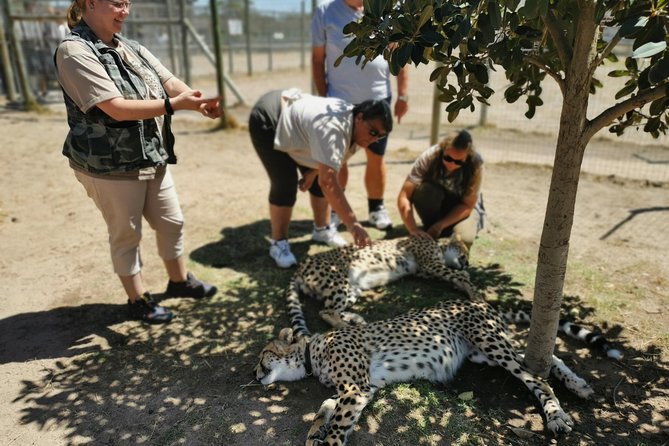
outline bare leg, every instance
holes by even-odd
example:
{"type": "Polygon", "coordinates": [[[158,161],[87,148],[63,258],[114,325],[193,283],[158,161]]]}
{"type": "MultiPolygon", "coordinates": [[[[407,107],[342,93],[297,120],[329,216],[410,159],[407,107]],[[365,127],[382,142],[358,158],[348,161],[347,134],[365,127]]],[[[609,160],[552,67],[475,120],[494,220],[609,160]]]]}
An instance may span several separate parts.
{"type": "Polygon", "coordinates": [[[131,302],[135,302],[136,298],[144,294],[145,290],[143,283],[142,278],[141,272],[136,274],[127,276],[118,276],[122,284],[128,298],[131,302]]]}
{"type": "Polygon", "coordinates": [[[387,173],[386,165],[384,161],[384,157],[368,150],[366,150],[367,158],[367,164],[365,172],[365,185],[368,199],[383,199],[385,190],[387,173]]]}
{"type": "Polygon", "coordinates": [[[311,194],[310,195],[310,201],[314,217],[314,223],[316,227],[321,228],[330,224],[330,209],[329,205],[327,201],[324,197],[317,197],[311,194]]]}
{"type": "Polygon", "coordinates": [[[185,265],[185,261],[183,255],[174,259],[168,260],[164,260],[165,267],[170,281],[175,282],[182,282],[187,280],[187,270],[185,265]]]}

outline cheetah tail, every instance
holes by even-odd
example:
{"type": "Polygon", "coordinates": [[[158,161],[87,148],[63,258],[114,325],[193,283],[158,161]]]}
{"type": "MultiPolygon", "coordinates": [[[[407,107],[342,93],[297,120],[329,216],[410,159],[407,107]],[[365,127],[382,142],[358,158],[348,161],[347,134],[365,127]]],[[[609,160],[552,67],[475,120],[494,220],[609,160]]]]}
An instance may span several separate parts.
{"type": "MultiPolygon", "coordinates": [[[[601,351],[608,357],[615,360],[619,360],[623,357],[619,349],[614,348],[611,344],[603,335],[596,333],[577,324],[571,322],[563,318],[559,319],[559,325],[558,329],[570,337],[585,343],[589,348],[601,351]]],[[[502,311],[502,315],[507,322],[516,323],[530,323],[530,314],[522,309],[515,308],[506,311],[502,311]]]]}
{"type": "Polygon", "coordinates": [[[567,335],[573,338],[578,339],[585,343],[593,349],[598,349],[604,353],[610,358],[617,360],[622,359],[622,353],[611,345],[609,341],[602,335],[591,331],[587,329],[564,319],[560,319],[559,324],[559,329],[567,335]]]}
{"type": "Polygon", "coordinates": [[[306,325],[305,317],[303,311],[302,305],[300,301],[300,287],[297,281],[296,277],[292,277],[288,288],[286,291],[286,300],[291,321],[291,325],[293,329],[293,333],[295,337],[310,336],[310,333],[306,325]]]}

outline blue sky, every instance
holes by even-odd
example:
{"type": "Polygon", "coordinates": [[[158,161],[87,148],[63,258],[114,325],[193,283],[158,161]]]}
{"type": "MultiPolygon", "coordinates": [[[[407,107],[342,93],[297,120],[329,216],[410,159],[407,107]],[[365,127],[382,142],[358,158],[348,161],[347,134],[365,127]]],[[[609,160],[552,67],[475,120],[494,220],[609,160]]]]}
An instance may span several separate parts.
{"type": "MultiPolygon", "coordinates": [[[[254,8],[260,10],[288,12],[299,12],[301,8],[301,4],[302,0],[283,0],[279,1],[275,0],[251,0],[251,3],[254,8]]],[[[306,12],[311,12],[312,0],[304,0],[306,12]]],[[[209,0],[197,0],[197,4],[209,4],[209,0]]],[[[319,2],[323,0],[318,0],[319,2]]]]}

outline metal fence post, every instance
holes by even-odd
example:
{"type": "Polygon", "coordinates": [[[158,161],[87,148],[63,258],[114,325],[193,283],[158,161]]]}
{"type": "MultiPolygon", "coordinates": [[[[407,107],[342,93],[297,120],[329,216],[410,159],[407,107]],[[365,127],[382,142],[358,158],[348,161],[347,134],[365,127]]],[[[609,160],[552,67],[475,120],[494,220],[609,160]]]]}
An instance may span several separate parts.
{"type": "Polygon", "coordinates": [[[2,70],[5,92],[9,101],[13,102],[17,101],[17,95],[12,62],[11,60],[9,47],[6,38],[6,30],[4,26],[7,21],[5,8],[2,9],[0,16],[0,61],[2,66],[2,70]]]}
{"type": "Polygon", "coordinates": [[[250,77],[253,71],[252,66],[251,38],[250,17],[250,0],[245,0],[244,5],[244,31],[246,42],[247,73],[250,77]]]}

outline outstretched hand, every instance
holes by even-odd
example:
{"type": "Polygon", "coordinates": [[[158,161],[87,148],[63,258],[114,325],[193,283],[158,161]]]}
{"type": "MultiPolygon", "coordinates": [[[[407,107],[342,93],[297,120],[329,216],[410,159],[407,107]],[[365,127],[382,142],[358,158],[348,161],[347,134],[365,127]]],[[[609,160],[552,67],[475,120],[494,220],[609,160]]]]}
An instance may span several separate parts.
{"type": "Polygon", "coordinates": [[[199,110],[202,115],[209,118],[214,119],[220,117],[223,113],[220,103],[221,97],[217,96],[212,98],[206,98],[204,103],[200,105],[199,110]]]}
{"type": "Polygon", "coordinates": [[[300,191],[304,192],[310,189],[314,181],[318,174],[318,170],[314,169],[310,169],[304,173],[302,178],[299,180],[298,185],[300,191]]]}
{"type": "Polygon", "coordinates": [[[372,241],[366,230],[364,228],[358,221],[351,226],[349,230],[353,237],[355,245],[359,248],[363,248],[367,246],[372,246],[372,241]]]}
{"type": "Polygon", "coordinates": [[[177,110],[187,110],[200,111],[205,117],[216,118],[220,116],[222,112],[219,105],[220,97],[206,98],[202,98],[202,92],[198,90],[186,90],[170,100],[174,109],[177,110]]]}
{"type": "Polygon", "coordinates": [[[429,234],[429,233],[422,230],[417,230],[415,231],[410,233],[410,236],[413,237],[421,239],[426,239],[430,240],[434,238],[429,234]]]}

